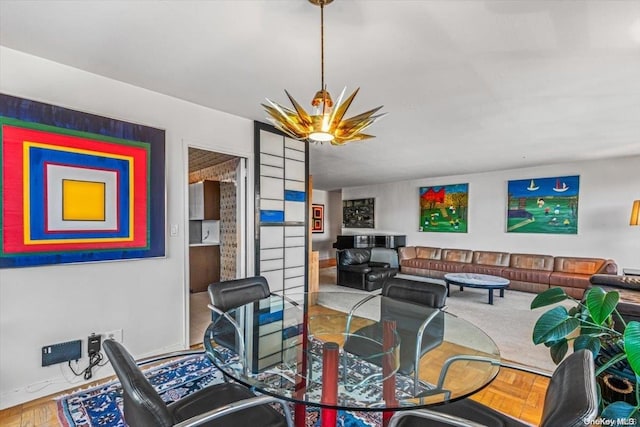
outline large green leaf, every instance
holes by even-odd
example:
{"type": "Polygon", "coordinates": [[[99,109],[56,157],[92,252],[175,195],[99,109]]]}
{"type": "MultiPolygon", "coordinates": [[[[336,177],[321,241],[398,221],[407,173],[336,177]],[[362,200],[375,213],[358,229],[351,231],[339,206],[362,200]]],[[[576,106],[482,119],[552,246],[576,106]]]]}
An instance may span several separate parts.
{"type": "Polygon", "coordinates": [[[586,305],[589,311],[591,317],[596,324],[602,325],[612,313],[618,304],[619,297],[619,293],[615,291],[605,292],[601,287],[593,287],[588,290],[586,294],[586,305]]]}
{"type": "Polygon", "coordinates": [[[627,326],[624,332],[624,348],[629,363],[634,372],[638,375],[640,374],[640,322],[636,321],[630,321],[627,326]]]}
{"type": "Polygon", "coordinates": [[[563,338],[563,339],[555,342],[550,348],[550,354],[553,362],[557,365],[562,361],[567,353],[568,349],[568,345],[567,340],[563,338]]]}
{"type": "Polygon", "coordinates": [[[547,290],[537,295],[531,303],[530,308],[533,309],[557,303],[568,299],[568,296],[562,288],[555,287],[547,290]]]}
{"type": "Polygon", "coordinates": [[[556,341],[562,338],[564,338],[573,331],[578,328],[580,324],[579,320],[569,316],[565,307],[559,306],[548,311],[539,318],[534,326],[532,337],[534,344],[538,344],[549,341],[556,341]]]}
{"type": "Polygon", "coordinates": [[[573,344],[574,352],[583,349],[590,350],[594,357],[598,355],[600,351],[601,344],[599,339],[591,336],[585,335],[581,335],[575,339],[573,344]]]}
{"type": "MultiPolygon", "coordinates": [[[[601,414],[601,418],[608,420],[612,422],[619,420],[624,420],[630,422],[630,418],[635,420],[634,424],[626,424],[629,425],[640,425],[640,420],[637,413],[632,416],[630,415],[635,411],[635,407],[625,402],[621,401],[617,401],[609,405],[603,410],[601,414]]],[[[604,424],[601,425],[619,425],[616,423],[612,423],[604,424]]]]}

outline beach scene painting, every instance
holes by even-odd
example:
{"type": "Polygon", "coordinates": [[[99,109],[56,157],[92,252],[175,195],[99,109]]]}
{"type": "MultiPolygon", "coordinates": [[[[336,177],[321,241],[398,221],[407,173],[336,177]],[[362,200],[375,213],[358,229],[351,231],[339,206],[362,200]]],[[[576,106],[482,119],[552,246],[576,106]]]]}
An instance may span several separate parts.
{"type": "Polygon", "coordinates": [[[578,216],[579,176],[570,176],[539,178],[533,178],[521,180],[508,181],[508,189],[507,232],[520,233],[577,234],[578,216]]]}
{"type": "Polygon", "coordinates": [[[467,212],[468,214],[468,183],[460,184],[426,187],[420,187],[419,193],[420,197],[420,222],[419,231],[424,232],[442,232],[467,233],[468,229],[467,212]]]}

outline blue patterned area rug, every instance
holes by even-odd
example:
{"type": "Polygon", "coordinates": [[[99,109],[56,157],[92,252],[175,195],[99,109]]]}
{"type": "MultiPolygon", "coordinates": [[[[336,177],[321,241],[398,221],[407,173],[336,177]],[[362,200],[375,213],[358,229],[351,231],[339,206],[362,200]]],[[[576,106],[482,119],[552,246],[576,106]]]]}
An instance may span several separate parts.
{"type": "MultiPolygon", "coordinates": [[[[126,427],[122,414],[122,391],[119,381],[112,381],[101,385],[73,393],[62,397],[57,400],[58,417],[61,425],[65,427],[126,427]]],[[[150,368],[145,371],[146,376],[162,397],[165,402],[170,403],[211,384],[223,382],[223,377],[220,371],[212,365],[204,355],[190,355],[162,365],[150,368]]],[[[374,427],[381,426],[381,412],[354,412],[340,411],[338,415],[338,426],[345,427],[374,427]]],[[[307,412],[306,427],[319,427],[321,423],[318,408],[309,408],[307,412]]]]}

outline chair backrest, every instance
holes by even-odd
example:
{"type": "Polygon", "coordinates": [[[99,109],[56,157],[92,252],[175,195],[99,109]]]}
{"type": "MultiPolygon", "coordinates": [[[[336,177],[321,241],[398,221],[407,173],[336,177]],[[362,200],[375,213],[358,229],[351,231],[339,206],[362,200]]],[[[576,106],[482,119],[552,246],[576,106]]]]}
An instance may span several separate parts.
{"type": "Polygon", "coordinates": [[[127,424],[132,427],[144,427],[149,426],[168,427],[174,424],[166,405],[138,367],[133,358],[121,344],[112,340],[108,339],[103,342],[103,347],[114,370],[122,385],[124,406],[123,411],[124,418],[127,424]]]}
{"type": "Polygon", "coordinates": [[[445,305],[447,293],[445,286],[435,283],[430,283],[393,277],[387,280],[382,289],[382,295],[395,299],[403,300],[417,304],[424,305],[433,308],[441,308],[445,305]]]}
{"type": "Polygon", "coordinates": [[[552,376],[546,395],[541,424],[542,427],[575,427],[587,425],[597,417],[598,403],[593,355],[589,350],[580,350],[571,354],[557,367],[552,376]]]}
{"type": "Polygon", "coordinates": [[[269,297],[270,291],[267,280],[262,276],[257,276],[253,277],[245,278],[213,283],[208,286],[208,290],[212,305],[224,312],[261,299],[269,297]]]}
{"type": "Polygon", "coordinates": [[[350,248],[352,249],[345,249],[337,251],[338,263],[338,268],[341,266],[345,266],[362,264],[366,264],[370,261],[371,253],[370,249],[350,248]]]}

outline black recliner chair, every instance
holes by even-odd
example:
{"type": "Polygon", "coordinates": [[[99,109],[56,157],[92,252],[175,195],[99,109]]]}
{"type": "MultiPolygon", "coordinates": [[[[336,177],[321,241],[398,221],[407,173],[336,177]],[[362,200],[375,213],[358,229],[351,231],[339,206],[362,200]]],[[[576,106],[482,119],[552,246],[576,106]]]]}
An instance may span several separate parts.
{"type": "Polygon", "coordinates": [[[167,405],[146,378],[124,346],[114,340],[104,340],[103,347],[114,370],[122,385],[124,405],[123,412],[125,422],[132,427],[167,427],[179,424],[184,427],[191,426],[222,427],[236,425],[242,425],[270,427],[292,427],[290,412],[288,406],[279,399],[269,396],[256,396],[248,388],[236,383],[224,383],[211,385],[167,405]],[[284,417],[269,405],[276,402],[282,404],[285,415],[284,417]]]}
{"type": "Polygon", "coordinates": [[[389,263],[371,261],[371,249],[358,249],[354,248],[349,249],[338,250],[336,254],[337,260],[337,284],[341,286],[345,286],[368,291],[380,289],[387,280],[397,274],[398,268],[392,268],[389,263]]]}

